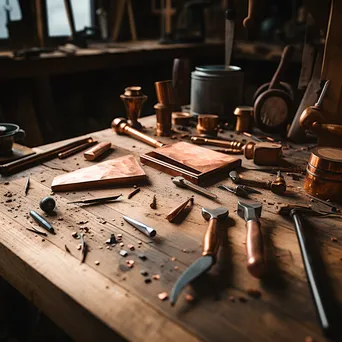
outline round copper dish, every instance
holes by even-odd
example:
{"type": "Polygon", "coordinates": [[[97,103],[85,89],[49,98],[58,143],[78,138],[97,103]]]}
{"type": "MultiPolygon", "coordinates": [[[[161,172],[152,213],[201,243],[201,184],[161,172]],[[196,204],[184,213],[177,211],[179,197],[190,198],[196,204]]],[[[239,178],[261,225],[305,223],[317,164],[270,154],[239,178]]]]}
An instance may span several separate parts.
{"type": "Polygon", "coordinates": [[[342,202],[342,149],[327,147],[318,147],[312,151],[311,155],[308,162],[306,176],[304,184],[304,190],[308,193],[319,198],[336,202],[342,202]]]}

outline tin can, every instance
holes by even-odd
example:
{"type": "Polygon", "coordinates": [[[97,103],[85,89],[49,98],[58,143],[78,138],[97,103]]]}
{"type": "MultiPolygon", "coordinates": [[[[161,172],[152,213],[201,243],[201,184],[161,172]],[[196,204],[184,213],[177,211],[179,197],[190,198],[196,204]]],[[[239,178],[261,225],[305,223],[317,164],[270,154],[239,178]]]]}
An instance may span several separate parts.
{"type": "Polygon", "coordinates": [[[219,115],[220,120],[230,122],[235,121],[234,114],[235,108],[243,103],[243,80],[244,74],[240,67],[235,66],[231,66],[227,70],[224,65],[215,65],[213,66],[202,66],[196,67],[194,72],[191,75],[191,113],[195,115],[210,113],[219,115]]]}

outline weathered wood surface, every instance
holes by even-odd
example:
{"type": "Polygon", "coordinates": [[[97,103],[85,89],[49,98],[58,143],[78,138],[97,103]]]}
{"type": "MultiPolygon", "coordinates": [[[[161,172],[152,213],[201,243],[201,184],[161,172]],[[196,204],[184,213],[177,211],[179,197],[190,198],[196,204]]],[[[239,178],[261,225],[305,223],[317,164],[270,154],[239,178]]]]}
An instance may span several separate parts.
{"type": "MultiPolygon", "coordinates": [[[[58,234],[43,239],[28,231],[28,210],[33,209],[39,210],[39,200],[51,192],[50,185],[54,176],[92,164],[81,153],[65,160],[53,160],[2,181],[0,188],[0,273],[5,278],[77,341],[106,341],[121,337],[133,341],[190,341],[194,340],[217,341],[304,341],[306,336],[312,336],[315,341],[326,341],[321,332],[307,282],[292,222],[275,214],[275,205],[282,203],[310,203],[302,190],[302,181],[294,181],[288,176],[289,195],[281,197],[266,191],[252,197],[263,202],[262,229],[264,233],[269,267],[269,277],[262,281],[253,278],[246,270],[245,243],[245,223],[236,213],[237,197],[212,186],[211,190],[219,196],[217,203],[195,193],[195,205],[181,224],[168,223],[165,216],[193,193],[188,190],[175,187],[168,176],[147,166],[143,167],[151,182],[131,199],[126,198],[132,188],[121,188],[53,194],[57,204],[57,215],[49,218],[58,234]],[[225,205],[230,211],[226,238],[220,250],[217,264],[203,277],[181,295],[175,307],[171,307],[168,301],[160,301],[157,295],[161,292],[169,292],[180,273],[200,255],[202,239],[207,226],[200,212],[202,206],[212,207],[225,205]],[[124,200],[116,203],[80,207],[66,202],[84,197],[112,195],[123,193],[124,200]],[[154,227],[159,234],[152,241],[121,219],[124,214],[154,227]],[[85,237],[90,249],[85,264],[80,264],[79,240],[73,238],[72,233],[86,226],[89,230],[85,237]],[[123,248],[119,244],[108,250],[105,244],[111,233],[123,235],[123,248]],[[160,278],[146,285],[140,272],[144,268],[150,275],[160,274],[160,278]],[[248,298],[247,289],[259,289],[262,294],[260,299],[248,298]],[[23,194],[27,175],[31,176],[31,185],[28,195],[23,194]],[[184,293],[193,293],[196,300],[190,303],[185,300],[184,293]],[[150,209],[150,204],[155,193],[157,200],[157,210],[150,209]],[[135,260],[135,265],[131,269],[126,266],[126,259],[135,260]],[[127,259],[119,255],[120,248],[128,251],[127,259]],[[138,258],[139,252],[148,256],[145,262],[138,258]],[[3,197],[9,190],[14,194],[11,198],[3,197]],[[134,251],[129,250],[128,243],[136,246],[134,251]],[[239,297],[247,298],[247,302],[240,302],[239,297]],[[230,301],[230,296],[235,296],[235,302],[230,301]],[[72,254],[65,251],[66,244],[72,254]]],[[[311,239],[317,243],[328,278],[323,281],[331,286],[337,304],[342,304],[342,247],[342,221],[325,218],[310,219],[311,239]]],[[[149,146],[124,136],[118,136],[109,129],[91,135],[99,141],[111,141],[116,147],[109,159],[132,153],[137,156],[152,150],[149,146]]],[[[305,165],[309,151],[292,148],[284,153],[294,155],[287,159],[305,165]]],[[[266,173],[247,171],[246,176],[268,180],[274,177],[266,173]]],[[[148,129],[155,123],[155,117],[148,117],[141,120],[148,129]]],[[[243,159],[244,167],[255,167],[251,162],[243,159]]],[[[177,141],[166,138],[159,138],[165,142],[177,141]]],[[[225,132],[228,138],[232,132],[225,132]]]]}

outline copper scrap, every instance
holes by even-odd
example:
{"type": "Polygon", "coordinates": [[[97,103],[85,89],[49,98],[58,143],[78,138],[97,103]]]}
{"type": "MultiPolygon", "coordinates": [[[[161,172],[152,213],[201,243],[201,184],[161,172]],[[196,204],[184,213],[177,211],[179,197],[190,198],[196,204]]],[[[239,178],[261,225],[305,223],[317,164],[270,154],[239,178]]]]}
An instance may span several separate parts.
{"type": "Polygon", "coordinates": [[[123,241],[122,243],[121,241],[120,246],[123,247],[124,245],[123,241]]]}
{"type": "Polygon", "coordinates": [[[186,294],[185,297],[186,301],[191,302],[195,299],[194,298],[191,294],[186,294]]]}
{"type": "Polygon", "coordinates": [[[153,199],[150,205],[150,208],[153,209],[157,209],[156,195],[153,195],[153,199]]]}
{"type": "Polygon", "coordinates": [[[136,188],[131,192],[128,194],[128,199],[130,199],[135,195],[140,192],[140,188],[138,187],[136,188]]]}
{"type": "Polygon", "coordinates": [[[101,263],[98,261],[93,262],[96,264],[94,265],[99,265],[101,263]]]}
{"type": "Polygon", "coordinates": [[[66,246],[64,246],[67,253],[71,254],[71,252],[69,248],[68,248],[66,244],[64,245],[66,246]]]}
{"type": "Polygon", "coordinates": [[[174,269],[177,270],[180,268],[178,266],[174,266],[174,269]]]}
{"type": "Polygon", "coordinates": [[[126,263],[129,268],[132,268],[133,267],[135,262],[133,261],[135,260],[126,260],[126,263]]]}
{"type": "Polygon", "coordinates": [[[160,275],[159,274],[155,274],[151,276],[153,277],[152,278],[155,280],[160,280],[160,275]]]}
{"type": "Polygon", "coordinates": [[[335,237],[331,237],[331,241],[334,242],[338,242],[338,239],[335,237]]]}
{"type": "Polygon", "coordinates": [[[194,198],[192,197],[191,197],[186,200],[186,201],[182,203],[171,211],[166,217],[169,222],[173,222],[185,209],[188,205],[189,203],[191,207],[192,206],[194,202],[194,198]]]}
{"type": "Polygon", "coordinates": [[[168,299],[168,293],[167,292],[163,292],[158,294],[158,298],[163,301],[168,299]]]}
{"type": "Polygon", "coordinates": [[[82,256],[81,263],[84,263],[88,252],[88,247],[85,241],[84,235],[82,232],[80,236],[81,240],[81,252],[82,256]]]}
{"type": "Polygon", "coordinates": [[[134,245],[130,244],[128,244],[128,248],[133,251],[134,249],[135,251],[135,249],[134,245]]]}
{"type": "Polygon", "coordinates": [[[175,257],[171,257],[170,259],[171,261],[175,261],[177,259],[175,257]]]}
{"type": "Polygon", "coordinates": [[[235,297],[233,296],[229,296],[230,303],[231,302],[235,302],[235,297]]]}

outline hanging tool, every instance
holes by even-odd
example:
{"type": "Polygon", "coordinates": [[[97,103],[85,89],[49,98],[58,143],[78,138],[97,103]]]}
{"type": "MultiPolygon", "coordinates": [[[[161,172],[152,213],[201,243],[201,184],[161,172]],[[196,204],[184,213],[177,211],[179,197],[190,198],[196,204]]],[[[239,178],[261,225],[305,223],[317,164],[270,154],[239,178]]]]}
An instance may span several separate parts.
{"type": "Polygon", "coordinates": [[[234,35],[235,27],[236,14],[235,7],[235,1],[233,0],[229,0],[227,8],[225,12],[226,23],[225,24],[225,65],[226,69],[229,69],[231,61],[231,57],[233,48],[234,35]]]}
{"type": "Polygon", "coordinates": [[[232,187],[225,185],[218,185],[218,188],[225,190],[234,194],[239,197],[248,198],[249,198],[249,194],[253,193],[257,194],[261,194],[261,192],[251,188],[244,185],[237,185],[236,187],[232,187]]]}
{"type": "Polygon", "coordinates": [[[246,227],[247,231],[246,240],[247,266],[247,268],[250,274],[257,278],[261,278],[265,272],[264,247],[263,238],[260,226],[259,218],[261,215],[262,207],[261,203],[257,202],[249,203],[238,201],[238,206],[237,211],[238,215],[246,221],[246,227]]]}
{"type": "Polygon", "coordinates": [[[127,5],[127,9],[129,22],[130,31],[132,39],[132,41],[136,41],[137,39],[137,35],[135,21],[134,13],[133,9],[132,2],[131,0],[118,0],[117,2],[116,0],[117,6],[115,11],[116,15],[114,22],[113,20],[114,28],[113,26],[112,40],[117,42],[118,38],[120,29],[124,15],[125,7],[125,5],[127,5]]]}
{"type": "MultiPolygon", "coordinates": [[[[325,119],[321,112],[321,107],[329,85],[330,81],[328,79],[325,84],[319,98],[315,105],[309,107],[304,110],[300,117],[300,124],[303,128],[313,132],[319,135],[325,133],[330,136],[331,140],[335,139],[342,135],[342,125],[333,124],[329,124],[325,123],[325,119]]],[[[333,145],[332,143],[325,145],[329,146],[333,145]]]]}
{"type": "Polygon", "coordinates": [[[273,181],[259,181],[247,179],[242,177],[235,171],[230,171],[229,176],[235,184],[237,184],[248,185],[246,186],[261,188],[269,190],[276,194],[281,195],[286,191],[286,183],[282,175],[278,173],[277,178],[273,181]]]}
{"type": "Polygon", "coordinates": [[[34,210],[30,210],[29,214],[39,225],[48,231],[53,234],[55,234],[54,228],[52,227],[50,223],[45,220],[45,218],[44,218],[35,211],[34,210]]]}
{"type": "Polygon", "coordinates": [[[176,29],[176,41],[173,43],[199,43],[204,42],[205,38],[205,24],[204,9],[207,8],[213,4],[213,0],[188,0],[184,5],[181,11],[178,16],[177,20],[176,29]]]}
{"type": "Polygon", "coordinates": [[[218,196],[212,193],[206,189],[202,187],[196,185],[188,181],[182,177],[180,176],[176,176],[178,177],[173,177],[171,178],[174,184],[178,186],[178,187],[191,189],[192,190],[202,195],[211,199],[216,200],[218,196]]]}
{"type": "Polygon", "coordinates": [[[149,145],[155,147],[161,147],[165,145],[165,144],[157,140],[152,138],[145,134],[129,126],[126,119],[124,118],[117,118],[112,121],[112,127],[115,132],[120,135],[120,134],[124,134],[128,135],[149,145]]]}
{"type": "Polygon", "coordinates": [[[19,171],[33,166],[34,165],[50,160],[58,156],[59,153],[67,150],[73,147],[80,145],[87,142],[90,138],[81,139],[77,140],[47,151],[28,156],[0,166],[0,175],[7,175],[15,173],[19,171]]]}
{"type": "Polygon", "coordinates": [[[215,263],[218,250],[220,245],[221,239],[218,229],[218,221],[223,222],[227,219],[229,213],[227,208],[221,207],[214,209],[210,209],[202,208],[202,215],[209,223],[208,227],[203,240],[203,245],[202,256],[186,269],[178,279],[171,290],[170,301],[171,305],[174,305],[178,296],[184,287],[210,269],[215,263]]]}
{"type": "Polygon", "coordinates": [[[208,145],[222,147],[239,151],[242,153],[242,149],[244,145],[242,142],[226,140],[212,139],[194,136],[192,137],[191,138],[191,142],[198,145],[208,145]]]}
{"type": "Polygon", "coordinates": [[[123,219],[136,228],[142,233],[149,237],[155,237],[157,233],[156,230],[148,226],[143,223],[126,216],[123,216],[123,219]]]}
{"type": "Polygon", "coordinates": [[[173,222],[184,210],[186,207],[187,209],[189,202],[191,207],[192,206],[194,202],[194,198],[192,197],[189,198],[174,209],[169,213],[166,217],[169,222],[173,222]]]}
{"type": "Polygon", "coordinates": [[[304,211],[295,208],[289,211],[281,211],[280,214],[290,215],[294,222],[295,228],[296,233],[300,249],[307,278],[316,308],[322,329],[326,332],[330,330],[331,325],[328,319],[326,309],[323,302],[321,292],[318,285],[317,281],[317,277],[314,266],[307,248],[307,241],[304,232],[302,212],[308,212],[307,208],[304,208],[304,211]]]}
{"type": "Polygon", "coordinates": [[[256,126],[264,132],[275,132],[280,133],[284,132],[293,112],[293,98],[292,91],[288,85],[285,86],[279,82],[290,62],[292,58],[294,48],[288,44],[284,49],[279,66],[270,83],[262,86],[256,91],[254,105],[254,118],[256,126]]]}
{"type": "Polygon", "coordinates": [[[112,202],[112,201],[116,201],[123,195],[121,194],[119,195],[110,196],[104,197],[93,198],[78,200],[73,201],[66,203],[69,204],[96,204],[112,202]]]}

